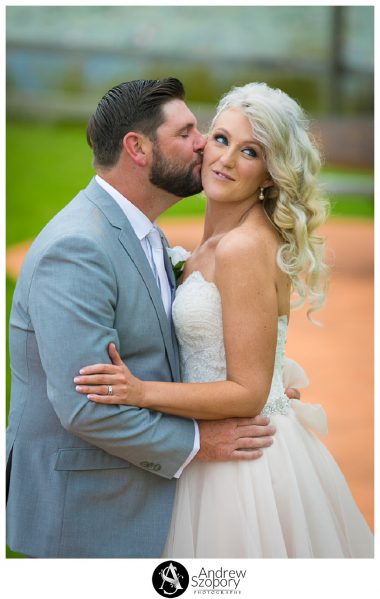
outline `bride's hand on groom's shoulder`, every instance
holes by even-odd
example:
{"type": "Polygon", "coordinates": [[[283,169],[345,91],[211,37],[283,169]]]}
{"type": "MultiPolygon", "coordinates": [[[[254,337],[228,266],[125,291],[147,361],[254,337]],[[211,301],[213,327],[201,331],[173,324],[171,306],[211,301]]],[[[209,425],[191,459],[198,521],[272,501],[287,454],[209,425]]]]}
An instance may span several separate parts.
{"type": "Polygon", "coordinates": [[[132,374],[122,360],[113,343],[111,343],[108,348],[110,358],[113,364],[94,364],[81,368],[79,375],[74,378],[74,382],[78,393],[86,395],[89,400],[96,403],[107,404],[121,404],[137,406],[138,407],[142,405],[144,393],[143,388],[143,382],[132,374]]]}

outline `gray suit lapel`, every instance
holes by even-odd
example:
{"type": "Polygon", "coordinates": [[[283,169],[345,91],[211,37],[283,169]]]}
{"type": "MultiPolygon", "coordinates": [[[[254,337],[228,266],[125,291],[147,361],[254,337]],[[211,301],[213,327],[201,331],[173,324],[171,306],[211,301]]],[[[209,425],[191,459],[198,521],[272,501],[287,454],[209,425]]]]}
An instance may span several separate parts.
{"type": "MultiPolygon", "coordinates": [[[[162,298],[152,271],[140,242],[127,218],[118,205],[93,179],[90,183],[86,190],[89,199],[105,214],[111,225],[119,229],[119,240],[124,249],[128,254],[140,274],[143,281],[147,289],[157,314],[168,357],[174,380],[178,380],[178,359],[176,349],[174,349],[172,335],[172,325],[167,316],[163,305],[162,298]]],[[[166,266],[166,259],[170,263],[166,251],[164,251],[166,266]]]]}

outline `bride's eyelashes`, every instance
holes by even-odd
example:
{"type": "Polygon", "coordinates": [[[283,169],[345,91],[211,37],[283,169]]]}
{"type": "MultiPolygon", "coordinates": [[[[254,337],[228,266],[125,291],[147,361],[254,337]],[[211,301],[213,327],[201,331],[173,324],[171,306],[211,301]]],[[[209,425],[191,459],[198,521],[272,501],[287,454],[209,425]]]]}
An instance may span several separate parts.
{"type": "Polygon", "coordinates": [[[228,141],[227,137],[224,134],[216,133],[213,136],[213,138],[216,142],[224,145],[228,145],[228,141]]]}
{"type": "Polygon", "coordinates": [[[250,147],[245,147],[247,148],[243,148],[242,151],[244,154],[250,157],[254,158],[258,157],[258,154],[255,149],[250,147]]]}
{"type": "MultiPolygon", "coordinates": [[[[213,136],[214,141],[218,144],[229,146],[229,141],[226,135],[221,133],[214,133],[213,136]]],[[[241,152],[245,154],[247,156],[251,158],[257,158],[258,154],[256,150],[252,147],[246,146],[248,147],[245,147],[241,148],[241,152]]]]}

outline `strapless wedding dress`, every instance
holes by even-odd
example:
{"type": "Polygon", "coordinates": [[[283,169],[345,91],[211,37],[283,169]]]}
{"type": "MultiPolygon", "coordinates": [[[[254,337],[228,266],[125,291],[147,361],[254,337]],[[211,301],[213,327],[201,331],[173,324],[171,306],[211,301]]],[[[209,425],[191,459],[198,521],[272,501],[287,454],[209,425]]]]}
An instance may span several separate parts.
{"type": "MultiPolygon", "coordinates": [[[[171,525],[163,557],[192,558],[312,558],[373,557],[373,535],[354,501],[344,477],[330,453],[311,429],[321,433],[326,427],[322,408],[287,398],[284,393],[282,375],[287,327],[287,316],[280,316],[278,320],[278,335],[274,371],[270,394],[262,413],[269,415],[277,429],[272,446],[264,450],[264,456],[254,461],[228,462],[203,462],[195,460],[186,467],[178,482],[171,525]]],[[[217,287],[204,279],[200,272],[194,271],[178,289],[173,306],[173,316],[180,349],[182,381],[187,382],[203,382],[226,380],[226,364],[223,337],[221,301],[217,287]]]]}

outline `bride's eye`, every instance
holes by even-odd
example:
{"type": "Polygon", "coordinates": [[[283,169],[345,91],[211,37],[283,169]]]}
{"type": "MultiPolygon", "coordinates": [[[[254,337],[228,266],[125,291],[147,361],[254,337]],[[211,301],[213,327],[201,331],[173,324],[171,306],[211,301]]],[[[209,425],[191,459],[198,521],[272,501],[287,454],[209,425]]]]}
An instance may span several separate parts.
{"type": "Polygon", "coordinates": [[[221,144],[228,145],[228,141],[226,136],[222,134],[218,133],[216,134],[214,134],[213,138],[216,142],[221,144]]]}
{"type": "Polygon", "coordinates": [[[257,151],[252,148],[247,147],[242,150],[246,155],[251,157],[254,158],[258,156],[257,151]]]}

